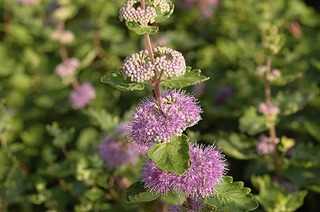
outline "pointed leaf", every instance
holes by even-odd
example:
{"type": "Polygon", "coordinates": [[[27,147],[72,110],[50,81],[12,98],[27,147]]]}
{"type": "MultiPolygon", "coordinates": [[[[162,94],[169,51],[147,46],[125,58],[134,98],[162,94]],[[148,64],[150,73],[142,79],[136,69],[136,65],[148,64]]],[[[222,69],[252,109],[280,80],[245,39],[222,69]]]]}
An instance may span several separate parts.
{"type": "Polygon", "coordinates": [[[320,142],[320,122],[318,122],[314,120],[304,120],[303,123],[304,126],[307,131],[316,139],[320,142]]]}
{"type": "Polygon", "coordinates": [[[237,159],[244,160],[253,159],[258,157],[256,149],[257,141],[249,138],[243,135],[235,134],[237,133],[231,133],[229,136],[224,139],[221,139],[217,141],[217,145],[223,149],[225,154],[237,159]]]}
{"type": "Polygon", "coordinates": [[[193,71],[191,67],[187,67],[186,71],[184,75],[179,77],[172,77],[168,79],[164,79],[162,83],[165,87],[172,88],[181,88],[193,85],[198,84],[205,81],[209,80],[211,78],[201,75],[201,70],[199,69],[194,69],[193,71]]]}
{"type": "Polygon", "coordinates": [[[166,172],[170,172],[175,174],[180,175],[184,174],[189,167],[190,163],[189,158],[190,160],[188,138],[185,134],[180,137],[173,137],[171,141],[166,143],[161,143],[157,144],[148,152],[148,156],[152,159],[156,166],[166,172]]]}
{"type": "Polygon", "coordinates": [[[241,211],[251,211],[257,208],[258,204],[251,193],[251,188],[244,187],[244,182],[233,182],[233,178],[229,176],[225,176],[222,180],[220,184],[216,186],[214,197],[205,198],[205,202],[212,207],[214,207],[220,210],[226,211],[225,210],[234,212],[241,211]]]}
{"type": "Polygon", "coordinates": [[[129,80],[131,79],[125,78],[119,73],[113,73],[110,75],[105,75],[101,78],[101,82],[111,85],[113,87],[123,91],[127,91],[142,90],[144,89],[144,84],[138,83],[134,83],[129,80]]]}
{"type": "Polygon", "coordinates": [[[126,200],[129,204],[130,203],[149,202],[154,200],[158,198],[161,195],[151,192],[150,191],[150,190],[145,188],[143,182],[138,181],[130,185],[126,190],[126,200]]]}
{"type": "Polygon", "coordinates": [[[138,23],[134,22],[126,22],[126,27],[127,25],[128,29],[135,31],[136,33],[140,35],[149,34],[151,35],[156,33],[159,29],[157,26],[143,26],[138,23]]]}

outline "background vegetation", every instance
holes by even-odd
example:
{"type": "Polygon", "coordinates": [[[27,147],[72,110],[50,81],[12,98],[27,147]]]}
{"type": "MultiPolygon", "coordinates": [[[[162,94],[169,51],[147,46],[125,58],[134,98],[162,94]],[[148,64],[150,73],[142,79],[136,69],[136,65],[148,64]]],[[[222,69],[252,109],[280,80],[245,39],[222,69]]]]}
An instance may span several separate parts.
{"type": "MultiPolygon", "coordinates": [[[[122,166],[110,172],[99,154],[99,147],[106,135],[111,136],[119,123],[128,120],[131,111],[142,97],[150,95],[151,89],[126,93],[100,82],[101,77],[120,68],[125,57],[143,48],[141,37],[127,30],[126,25],[118,20],[118,11],[124,0],[97,0],[93,1],[77,0],[43,0],[36,4],[28,5],[11,0],[1,0],[0,57],[0,211],[155,211],[161,206],[179,203],[179,198],[173,195],[156,201],[140,204],[129,204],[125,202],[124,189],[139,178],[143,157],[134,165],[122,166]],[[55,68],[61,61],[61,51],[64,47],[70,57],[76,57],[82,62],[77,74],[78,82],[91,82],[97,95],[84,109],[77,109],[70,104],[68,97],[73,88],[70,83],[63,82],[54,72],[55,68]],[[62,46],[51,37],[63,19],[66,29],[74,32],[74,40],[62,46]]],[[[165,45],[182,52],[189,66],[201,69],[204,75],[210,76],[210,80],[190,89],[200,101],[204,112],[202,121],[186,133],[193,139],[208,144],[216,143],[227,157],[229,174],[236,180],[244,181],[246,187],[252,188],[260,205],[257,211],[315,211],[320,195],[320,97],[319,93],[320,79],[320,16],[314,1],[288,0],[222,0],[216,5],[209,8],[213,15],[205,15],[200,3],[187,7],[182,0],[176,0],[175,13],[160,27],[161,32],[152,37],[154,44],[165,45]],[[278,148],[277,161],[282,165],[276,165],[274,155],[259,156],[256,149],[260,135],[269,133],[264,116],[257,111],[257,105],[265,99],[265,81],[255,73],[257,67],[265,64],[268,57],[272,57],[272,67],[281,71],[281,77],[272,84],[272,102],[281,109],[276,124],[277,135],[281,140],[278,148]],[[264,31],[265,27],[276,26],[276,31],[264,31]],[[272,41],[268,47],[265,42],[269,37],[272,41]],[[281,182],[277,181],[275,175],[281,175],[281,182]]]]}

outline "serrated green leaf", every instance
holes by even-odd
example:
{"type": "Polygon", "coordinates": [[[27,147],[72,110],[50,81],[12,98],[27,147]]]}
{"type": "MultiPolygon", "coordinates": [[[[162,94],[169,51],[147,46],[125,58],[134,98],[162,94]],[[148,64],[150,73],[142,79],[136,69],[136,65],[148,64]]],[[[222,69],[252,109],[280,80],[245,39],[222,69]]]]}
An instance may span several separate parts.
{"type": "Polygon", "coordinates": [[[257,141],[246,137],[243,135],[239,135],[233,132],[230,136],[224,139],[221,139],[217,141],[217,146],[221,147],[224,151],[224,153],[234,158],[242,160],[246,160],[250,159],[257,158],[257,154],[256,149],[257,141]]]}
{"type": "Polygon", "coordinates": [[[244,187],[244,182],[233,182],[233,178],[229,176],[225,176],[222,180],[220,184],[216,186],[215,190],[214,197],[210,197],[205,199],[206,204],[211,206],[217,208],[217,210],[228,209],[226,210],[234,212],[241,211],[251,211],[257,208],[258,204],[251,193],[251,188],[244,187]]]}
{"type": "Polygon", "coordinates": [[[143,26],[138,23],[134,22],[126,22],[126,27],[127,25],[128,29],[135,31],[138,35],[142,35],[147,34],[152,35],[156,33],[157,31],[158,33],[159,27],[155,26],[143,26]]]}
{"type": "Polygon", "coordinates": [[[239,127],[241,131],[249,134],[250,135],[255,135],[267,129],[266,122],[266,118],[263,116],[259,116],[257,113],[257,109],[254,107],[252,106],[248,108],[240,119],[240,125],[239,127]]]}
{"type": "Polygon", "coordinates": [[[262,176],[253,176],[252,181],[253,185],[259,189],[259,195],[256,195],[256,198],[266,211],[294,211],[303,205],[303,198],[307,195],[308,191],[298,191],[293,193],[289,193],[284,187],[271,180],[270,176],[266,175],[262,176]]]}
{"type": "Polygon", "coordinates": [[[148,156],[152,159],[156,166],[166,172],[175,173],[173,174],[181,175],[186,172],[190,165],[190,161],[188,137],[185,134],[180,137],[173,137],[170,142],[157,144],[148,152],[148,156]]]}
{"type": "Polygon", "coordinates": [[[150,190],[145,188],[143,183],[139,181],[138,181],[130,185],[126,190],[126,201],[129,203],[133,203],[148,202],[152,201],[156,199],[161,195],[159,194],[158,194],[150,192],[150,190]]]}
{"type": "Polygon", "coordinates": [[[170,88],[181,88],[189,86],[198,84],[205,81],[209,80],[211,78],[201,75],[201,71],[200,69],[196,69],[192,70],[192,68],[188,66],[184,75],[179,77],[172,77],[168,79],[164,79],[162,83],[163,86],[170,88]]]}
{"type": "Polygon", "coordinates": [[[111,85],[113,87],[123,91],[127,91],[142,90],[144,89],[144,84],[138,83],[132,83],[128,78],[124,78],[120,73],[113,73],[110,75],[105,75],[101,78],[101,82],[111,85]]]}

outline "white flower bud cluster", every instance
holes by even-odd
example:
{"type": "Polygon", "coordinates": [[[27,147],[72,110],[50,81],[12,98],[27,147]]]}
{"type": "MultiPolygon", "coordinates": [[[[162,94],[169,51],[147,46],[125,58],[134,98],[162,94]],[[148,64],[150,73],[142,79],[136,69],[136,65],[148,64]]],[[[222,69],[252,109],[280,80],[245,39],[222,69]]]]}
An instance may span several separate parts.
{"type": "Polygon", "coordinates": [[[149,80],[155,75],[154,66],[150,60],[148,54],[147,50],[143,50],[141,51],[133,54],[127,57],[124,61],[123,67],[123,71],[126,76],[130,77],[131,81],[141,83],[145,81],[149,80]]]}
{"type": "Polygon", "coordinates": [[[136,8],[134,8],[134,5],[139,2],[141,1],[139,0],[128,0],[126,4],[120,9],[120,18],[123,19],[124,19],[129,22],[136,22],[141,24],[146,23],[152,23],[155,21],[156,15],[156,11],[154,7],[150,6],[146,6],[146,9],[144,10],[139,6],[136,8]]]}
{"type": "Polygon", "coordinates": [[[165,0],[154,0],[153,2],[153,6],[155,7],[159,7],[161,12],[161,13],[168,12],[170,11],[170,7],[169,3],[165,0]]]}
{"type": "Polygon", "coordinates": [[[173,76],[183,76],[186,70],[186,65],[185,60],[182,54],[179,52],[166,47],[156,47],[154,48],[155,60],[155,68],[159,73],[163,72],[164,76],[168,78],[169,78],[173,76]]]}
{"type": "Polygon", "coordinates": [[[156,47],[153,49],[154,55],[154,64],[150,60],[147,50],[143,50],[139,52],[127,57],[124,61],[123,68],[123,72],[125,76],[130,77],[131,81],[141,83],[152,79],[155,75],[159,76],[161,72],[167,79],[173,76],[181,76],[185,74],[186,68],[186,64],[183,55],[179,52],[166,47],[156,47]]]}

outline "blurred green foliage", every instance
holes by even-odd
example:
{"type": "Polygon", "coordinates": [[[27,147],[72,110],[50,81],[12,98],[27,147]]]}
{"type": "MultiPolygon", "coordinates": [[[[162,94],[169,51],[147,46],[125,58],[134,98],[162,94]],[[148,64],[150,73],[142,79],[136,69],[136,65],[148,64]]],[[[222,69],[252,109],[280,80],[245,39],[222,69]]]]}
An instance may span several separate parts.
{"type": "MultiPolygon", "coordinates": [[[[100,157],[98,149],[104,134],[111,135],[119,121],[128,119],[130,112],[141,98],[151,94],[151,88],[147,87],[144,91],[122,92],[100,82],[102,76],[119,70],[125,57],[143,48],[141,37],[130,31],[118,20],[118,11],[124,0],[98,0],[94,1],[74,0],[69,5],[68,0],[43,0],[37,5],[23,5],[11,0],[2,0],[0,15],[1,19],[0,30],[0,143],[0,211],[151,211],[164,205],[181,203],[181,198],[173,194],[156,201],[140,204],[129,204],[125,202],[125,188],[139,178],[143,158],[134,166],[124,166],[110,173],[100,157]],[[75,40],[66,46],[69,55],[81,59],[81,66],[77,76],[80,82],[91,81],[98,96],[86,109],[76,110],[69,105],[68,96],[72,89],[70,85],[63,83],[54,73],[54,69],[61,61],[59,44],[50,38],[58,24],[58,18],[66,21],[66,28],[75,34],[75,40]]],[[[261,205],[258,210],[275,211],[293,211],[300,207],[305,211],[316,211],[320,188],[320,147],[320,97],[319,93],[320,79],[320,14],[301,0],[221,0],[218,6],[214,8],[214,16],[208,19],[201,18],[199,8],[180,8],[181,0],[176,0],[176,8],[172,16],[160,25],[160,32],[151,38],[154,44],[165,45],[182,52],[189,66],[201,69],[204,75],[211,79],[203,83],[205,87],[193,87],[193,92],[197,94],[204,111],[202,121],[193,128],[195,140],[209,144],[216,143],[228,157],[229,174],[236,180],[244,181],[247,187],[255,186],[253,192],[261,205]],[[256,153],[256,145],[259,134],[267,132],[264,117],[258,113],[256,107],[264,98],[263,81],[254,73],[257,66],[264,64],[266,55],[277,53],[272,59],[272,66],[280,70],[281,78],[272,84],[272,101],[280,107],[280,116],[276,126],[278,137],[286,136],[287,140],[281,139],[281,172],[283,180],[291,189],[274,180],[273,161],[269,156],[261,156],[256,153]],[[277,26],[278,34],[269,43],[263,43],[264,29],[269,26],[277,26]]]]}

